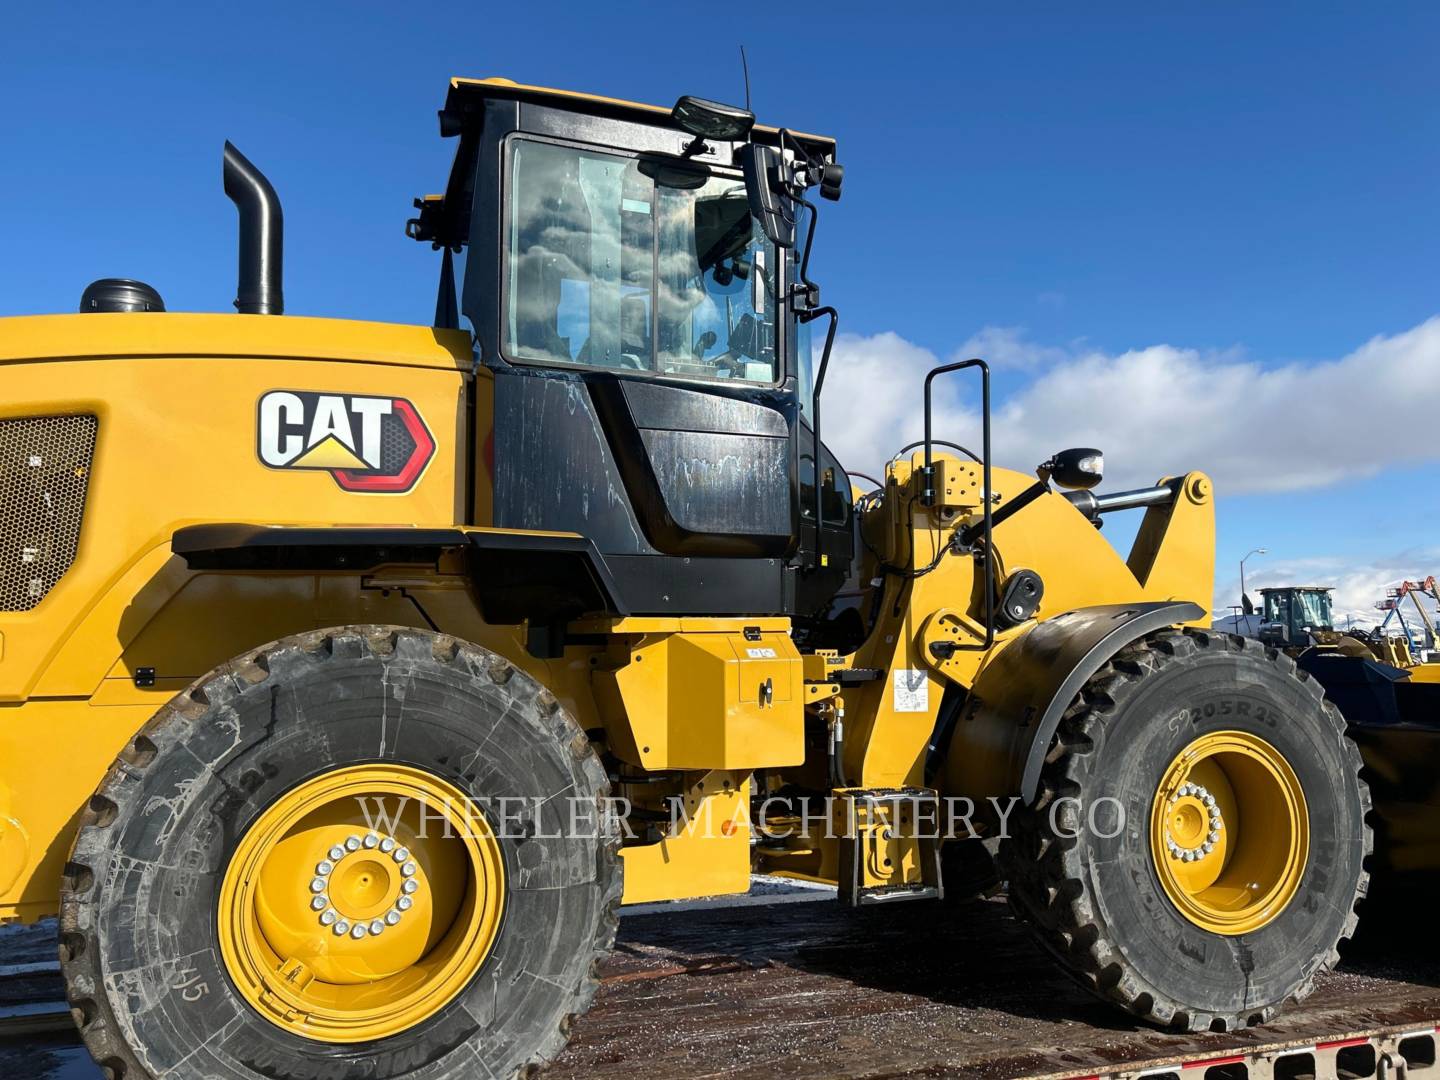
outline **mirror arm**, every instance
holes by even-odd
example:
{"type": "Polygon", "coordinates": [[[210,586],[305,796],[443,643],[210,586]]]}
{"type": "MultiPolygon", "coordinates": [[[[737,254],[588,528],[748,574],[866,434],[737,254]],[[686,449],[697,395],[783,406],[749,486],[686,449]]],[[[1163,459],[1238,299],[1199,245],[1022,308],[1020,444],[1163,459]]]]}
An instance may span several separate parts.
{"type": "Polygon", "coordinates": [[[800,284],[792,286],[790,296],[792,307],[796,312],[818,310],[820,295],[819,286],[808,278],[808,269],[818,218],[818,207],[802,196],[796,196],[795,202],[809,209],[811,214],[804,247],[798,271],[800,284]]]}
{"type": "Polygon", "coordinates": [[[817,370],[812,395],[812,446],[814,489],[815,535],[814,564],[817,569],[825,565],[823,530],[823,482],[820,404],[821,393],[838,325],[838,312],[832,307],[810,309],[796,315],[800,321],[809,322],[824,316],[829,316],[829,323],[820,363],[817,370]]]}
{"type": "Polygon", "coordinates": [[[439,329],[460,329],[452,248],[448,245],[443,248],[441,273],[437,293],[434,326],[439,329]]]}

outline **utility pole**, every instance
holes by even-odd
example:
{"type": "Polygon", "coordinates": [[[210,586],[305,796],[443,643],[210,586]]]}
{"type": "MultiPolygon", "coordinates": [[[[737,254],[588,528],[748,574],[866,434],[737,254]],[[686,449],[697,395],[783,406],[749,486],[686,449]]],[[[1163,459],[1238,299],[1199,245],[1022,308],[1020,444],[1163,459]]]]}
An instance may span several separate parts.
{"type": "Polygon", "coordinates": [[[1248,552],[1240,561],[1240,578],[1242,598],[1242,605],[1245,598],[1245,563],[1251,556],[1258,555],[1263,555],[1268,553],[1268,549],[1261,547],[1248,552]]]}

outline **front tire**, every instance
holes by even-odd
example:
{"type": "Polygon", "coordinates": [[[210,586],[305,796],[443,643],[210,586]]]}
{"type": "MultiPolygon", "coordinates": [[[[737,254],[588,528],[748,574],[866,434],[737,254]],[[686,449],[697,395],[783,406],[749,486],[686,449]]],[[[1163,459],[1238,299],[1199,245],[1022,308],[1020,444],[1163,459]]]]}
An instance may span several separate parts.
{"type": "Polygon", "coordinates": [[[586,1009],[596,989],[595,965],[613,943],[621,887],[617,827],[603,809],[608,779],[583,733],[548,691],[493,653],[445,636],[411,629],[360,626],[291,637],[227,664],[172,701],[130,744],[86,808],[62,890],[61,959],[73,1009],[90,1052],[112,1080],[256,1080],[282,1075],[293,1080],[457,1080],[477,1076],[511,1077],[560,1053],[572,1017],[586,1009]],[[389,819],[356,816],[403,809],[389,819]]]}
{"type": "Polygon", "coordinates": [[[1043,771],[1036,804],[1017,814],[1001,853],[1013,907],[1067,971],[1093,992],[1152,1023],[1182,1030],[1228,1030],[1264,1023],[1282,1004],[1307,996],[1316,973],[1337,963],[1339,942],[1353,934],[1369,878],[1364,863],[1372,848],[1369,791],[1359,775],[1362,761],[1339,713],[1289,657],[1245,639],[1191,630],[1162,632],[1128,647],[1090,680],[1065,715],[1043,771]]]}

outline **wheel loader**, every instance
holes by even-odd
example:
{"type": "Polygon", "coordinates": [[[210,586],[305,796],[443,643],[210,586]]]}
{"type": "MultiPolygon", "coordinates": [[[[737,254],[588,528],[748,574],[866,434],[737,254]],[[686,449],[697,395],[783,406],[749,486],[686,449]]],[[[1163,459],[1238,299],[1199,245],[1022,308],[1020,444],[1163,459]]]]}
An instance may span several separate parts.
{"type": "Polygon", "coordinates": [[[496,80],[453,79],[439,121],[457,153],[443,192],[418,198],[406,232],[440,256],[432,326],[283,316],[283,214],[274,186],[229,143],[222,178],[240,218],[236,314],[170,313],[152,285],[106,278],[85,289],[79,314],[0,319],[0,919],[58,918],[62,968],[80,1035],[110,1078],[449,1078],[523,1075],[554,1057],[593,996],[621,904],[745,892],[755,871],[832,884],[850,908],[927,903],[931,919],[964,919],[977,844],[990,845],[1016,911],[1063,968],[1102,998],[1161,1027],[1220,1031],[1264,1022],[1334,961],[1367,888],[1369,794],[1339,713],[1284,653],[1205,629],[1213,575],[1214,491],[1200,471],[1132,491],[1100,492],[1102,453],[1073,447],[1017,472],[992,463],[989,370],[981,357],[936,367],[914,391],[925,439],[897,450],[865,492],[822,441],[824,385],[838,319],[810,274],[819,198],[838,199],[844,179],[832,139],[758,124],[749,111],[686,96],[668,109],[496,80]],[[938,379],[968,384],[982,406],[974,451],[933,432],[938,379]],[[1096,526],[1126,510],[1144,514],[1125,557],[1096,526]]]}

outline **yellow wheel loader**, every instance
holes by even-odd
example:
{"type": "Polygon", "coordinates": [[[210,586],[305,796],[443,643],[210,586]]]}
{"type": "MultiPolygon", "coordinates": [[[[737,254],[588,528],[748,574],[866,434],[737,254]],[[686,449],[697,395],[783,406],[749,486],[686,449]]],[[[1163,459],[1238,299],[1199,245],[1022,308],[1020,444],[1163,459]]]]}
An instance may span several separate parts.
{"type": "Polygon", "coordinates": [[[1366,888],[1368,794],[1339,714],[1284,654],[1204,629],[1212,588],[1213,488],[1197,471],[1136,491],[1098,493],[1100,452],[1065,449],[1027,473],[991,464],[988,367],[979,359],[938,367],[915,392],[926,439],[894,454],[877,489],[860,495],[821,438],[823,386],[837,319],[809,274],[818,196],[837,199],[844,180],[831,139],[758,125],[748,111],[684,96],[671,110],[491,79],[452,81],[439,122],[458,149],[444,193],[421,198],[406,231],[441,256],[432,327],[283,317],[283,217],[274,187],[228,143],[223,178],[240,220],[238,314],[172,314],[148,284],[106,279],[85,290],[81,314],[0,319],[0,919],[59,917],[61,963],[82,1038],[111,1078],[458,1078],[515,1076],[554,1057],[592,997],[621,903],[745,892],[755,871],[832,883],[847,906],[931,903],[934,920],[967,918],[966,907],[944,902],[946,867],[974,867],[976,844],[994,847],[1015,908],[1064,968],[1102,997],[1156,1025],[1217,1031],[1263,1022],[1334,960],[1366,888]],[[976,453],[933,436],[931,398],[938,378],[978,383],[984,420],[976,453]],[[1128,509],[1145,515],[1128,558],[1115,553],[1096,523],[1128,509]]]}

